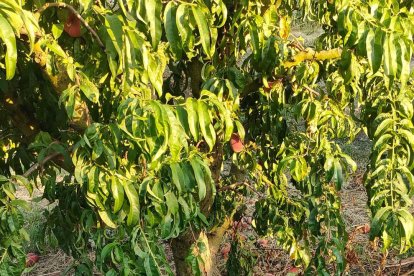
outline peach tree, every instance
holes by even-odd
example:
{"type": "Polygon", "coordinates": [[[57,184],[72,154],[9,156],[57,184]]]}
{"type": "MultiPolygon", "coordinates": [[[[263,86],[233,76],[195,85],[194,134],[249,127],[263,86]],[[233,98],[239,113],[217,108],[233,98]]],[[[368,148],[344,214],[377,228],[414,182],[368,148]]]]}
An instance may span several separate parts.
{"type": "MultiPolygon", "coordinates": [[[[164,251],[167,244],[171,247],[177,275],[210,275],[214,266],[214,256],[225,232],[233,220],[239,220],[245,197],[255,201],[252,225],[258,235],[273,238],[307,274],[340,274],[346,270],[347,231],[341,213],[340,192],[348,173],[357,169],[355,161],[342,151],[339,142],[352,143],[359,132],[364,131],[373,143],[364,179],[371,215],[370,239],[380,241],[385,255],[391,247],[406,253],[414,241],[414,218],[410,211],[414,187],[413,75],[410,65],[413,47],[414,13],[413,1],[375,0],[360,1],[230,0],[67,0],[60,2],[41,0],[1,0],[0,5],[0,225],[0,275],[18,275],[24,268],[24,244],[28,239],[22,210],[29,208],[28,203],[15,195],[21,185],[31,193],[36,185],[53,207],[45,211],[47,222],[46,234],[53,234],[64,251],[75,257],[75,273],[90,275],[94,268],[108,275],[157,275],[174,273],[164,251]],[[290,24],[301,20],[312,21],[321,28],[321,35],[309,46],[291,32],[290,24]]],[[[238,243],[234,241],[228,266],[230,275],[252,273],[252,266],[236,257],[238,243]]]]}

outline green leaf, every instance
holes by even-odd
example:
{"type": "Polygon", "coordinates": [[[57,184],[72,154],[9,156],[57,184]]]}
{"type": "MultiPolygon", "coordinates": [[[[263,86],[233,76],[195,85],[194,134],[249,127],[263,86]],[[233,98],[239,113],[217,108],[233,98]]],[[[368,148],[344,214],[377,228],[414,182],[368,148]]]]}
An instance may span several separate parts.
{"type": "Polygon", "coordinates": [[[188,122],[190,131],[195,141],[198,142],[200,138],[199,137],[199,122],[198,109],[198,105],[197,100],[193,99],[194,98],[190,98],[186,101],[186,105],[188,116],[188,122]]]}
{"type": "Polygon", "coordinates": [[[114,176],[112,176],[111,183],[111,189],[112,195],[114,199],[114,203],[113,212],[116,213],[122,208],[124,201],[124,191],[123,186],[118,179],[114,176]]]}
{"type": "Polygon", "coordinates": [[[27,178],[23,176],[17,175],[15,177],[18,184],[24,186],[26,188],[30,195],[32,195],[33,191],[33,186],[27,178]]]}
{"type": "Polygon", "coordinates": [[[384,120],[378,125],[378,126],[375,132],[374,137],[377,138],[385,133],[392,131],[392,127],[394,123],[394,121],[392,118],[388,118],[384,120]]]}
{"type": "Polygon", "coordinates": [[[25,209],[26,211],[30,211],[31,209],[31,207],[28,201],[23,200],[19,199],[15,199],[10,202],[11,205],[15,207],[19,207],[25,209]]]}
{"type": "Polygon", "coordinates": [[[341,164],[339,160],[335,160],[334,163],[334,181],[336,185],[336,189],[339,191],[343,185],[343,180],[344,182],[343,176],[343,172],[341,164]]]}
{"type": "Polygon", "coordinates": [[[93,1],[94,0],[79,0],[79,2],[81,5],[84,11],[84,12],[89,10],[91,8],[93,1]]]}
{"type": "Polygon", "coordinates": [[[178,215],[179,207],[178,201],[176,196],[170,191],[165,194],[165,198],[169,213],[170,213],[174,216],[176,216],[178,215]]]}
{"type": "Polygon", "coordinates": [[[184,179],[183,172],[179,164],[177,163],[170,164],[170,165],[172,176],[172,181],[176,187],[180,195],[182,192],[183,188],[181,184],[182,179],[184,179]]]}
{"type": "Polygon", "coordinates": [[[378,151],[382,149],[384,145],[387,146],[387,141],[393,137],[391,134],[390,134],[387,133],[380,136],[375,143],[373,147],[374,150],[378,151]]]}
{"type": "Polygon", "coordinates": [[[224,140],[226,141],[230,140],[231,135],[233,132],[234,127],[232,118],[231,117],[231,112],[227,109],[225,107],[222,102],[219,101],[216,95],[207,90],[202,90],[201,94],[202,97],[207,96],[206,100],[214,104],[217,108],[219,112],[218,118],[222,125],[225,125],[224,132],[224,140]]]}
{"type": "Polygon", "coordinates": [[[36,38],[36,30],[37,32],[39,28],[38,23],[33,13],[29,11],[25,10],[23,10],[22,19],[29,38],[30,46],[30,53],[32,53],[34,46],[34,45],[36,38]]]}
{"type": "Polygon", "coordinates": [[[211,43],[211,38],[208,23],[205,15],[201,7],[194,5],[195,6],[191,6],[198,28],[200,35],[201,43],[204,51],[206,55],[210,58],[211,58],[214,53],[211,43]]]}
{"type": "Polygon", "coordinates": [[[158,137],[154,138],[157,139],[157,144],[154,149],[151,153],[153,162],[157,160],[167,151],[169,144],[170,138],[172,131],[169,118],[166,107],[156,101],[150,101],[150,105],[151,105],[155,113],[154,117],[155,121],[155,127],[153,124],[151,132],[158,137]],[[160,142],[162,142],[160,146],[160,142]]]}
{"type": "Polygon", "coordinates": [[[110,243],[106,245],[105,246],[102,250],[101,253],[101,257],[102,261],[105,261],[106,257],[111,253],[116,246],[118,246],[118,244],[116,243],[110,243]]]}
{"type": "Polygon", "coordinates": [[[190,58],[194,55],[190,52],[192,52],[194,48],[195,40],[192,28],[190,26],[189,21],[189,13],[190,9],[188,5],[186,4],[181,4],[178,8],[176,14],[176,21],[177,27],[179,31],[181,39],[182,47],[186,50],[188,58],[190,58]]]}
{"type": "Polygon", "coordinates": [[[115,15],[108,15],[106,16],[105,17],[105,25],[110,39],[111,40],[106,42],[108,43],[112,42],[112,46],[116,49],[116,51],[121,58],[122,56],[123,40],[122,36],[123,24],[119,16],[115,15]]]}
{"type": "Polygon", "coordinates": [[[414,150],[414,135],[411,131],[404,129],[398,129],[397,132],[398,133],[400,137],[404,138],[408,143],[412,150],[414,150]]]}
{"type": "Polygon", "coordinates": [[[60,57],[64,59],[68,58],[68,56],[61,46],[56,42],[58,41],[51,41],[46,44],[49,49],[54,53],[60,57]]]}
{"type": "Polygon", "coordinates": [[[411,198],[414,191],[414,176],[410,170],[406,167],[400,167],[398,168],[402,174],[404,174],[409,183],[409,194],[411,198]]]}
{"type": "Polygon", "coordinates": [[[255,23],[253,19],[249,24],[250,36],[252,47],[254,58],[255,61],[259,61],[260,59],[260,44],[258,30],[256,23],[255,23]]]}
{"type": "Polygon", "coordinates": [[[196,157],[190,160],[190,163],[193,169],[195,178],[199,189],[198,194],[199,192],[199,199],[200,201],[204,199],[206,195],[206,186],[204,172],[203,173],[203,168],[198,161],[196,157]]]}
{"type": "Polygon", "coordinates": [[[166,108],[170,123],[172,129],[169,141],[169,146],[171,157],[173,161],[178,161],[182,152],[184,148],[186,152],[188,148],[187,136],[183,127],[180,123],[173,111],[172,108],[166,108]]]}
{"type": "Polygon", "coordinates": [[[180,122],[180,123],[184,129],[187,134],[191,134],[189,124],[189,119],[187,111],[183,106],[177,106],[176,110],[177,116],[180,122]]]}
{"type": "Polygon", "coordinates": [[[392,33],[385,37],[384,44],[384,71],[385,75],[391,78],[391,79],[396,76],[397,70],[397,62],[396,49],[394,43],[395,35],[392,33]]]}
{"type": "Polygon", "coordinates": [[[97,87],[91,82],[87,76],[82,73],[81,74],[82,78],[81,79],[80,88],[83,93],[91,102],[95,103],[95,104],[99,102],[99,91],[97,87]]]}
{"type": "Polygon", "coordinates": [[[372,221],[371,225],[371,229],[370,233],[372,237],[375,237],[379,235],[380,233],[380,231],[383,227],[384,223],[388,217],[392,210],[392,206],[385,206],[387,207],[383,207],[378,211],[377,211],[372,221]]]}
{"type": "Polygon", "coordinates": [[[187,202],[186,201],[183,197],[179,197],[178,200],[179,204],[181,205],[181,209],[184,214],[185,220],[190,220],[191,216],[190,209],[187,202]]]}
{"type": "Polygon", "coordinates": [[[374,73],[378,71],[381,65],[382,61],[383,54],[383,50],[384,34],[385,34],[381,28],[376,28],[378,29],[370,29],[367,35],[366,40],[366,46],[368,61],[372,70],[374,73]]]}
{"type": "Polygon", "coordinates": [[[176,19],[177,15],[176,15],[178,7],[173,1],[170,1],[165,8],[164,15],[164,25],[166,32],[166,36],[170,46],[170,48],[176,60],[180,60],[182,56],[182,53],[183,49],[182,49],[180,36],[176,21],[176,19]]]}
{"type": "Polygon", "coordinates": [[[290,171],[293,178],[298,182],[302,181],[307,175],[308,173],[308,169],[306,161],[303,157],[299,157],[295,159],[293,159],[290,163],[290,171]]]}
{"type": "Polygon", "coordinates": [[[0,13],[0,39],[2,39],[6,46],[6,53],[5,57],[6,65],[6,80],[10,80],[14,77],[16,69],[17,57],[16,39],[15,36],[13,29],[4,16],[0,13]]]}
{"type": "Polygon", "coordinates": [[[245,131],[243,126],[239,120],[237,120],[235,121],[237,129],[237,133],[238,133],[242,141],[244,141],[245,137],[245,131]]]}
{"type": "MultiPolygon", "coordinates": [[[[408,249],[410,247],[412,236],[413,238],[414,230],[414,219],[412,215],[408,210],[404,209],[401,209],[397,211],[397,215],[402,226],[403,226],[405,237],[406,248],[408,249]]],[[[405,251],[403,246],[401,249],[402,252],[405,251]]]]}
{"type": "Polygon", "coordinates": [[[357,169],[357,163],[348,155],[343,153],[339,155],[341,156],[341,157],[345,159],[346,163],[350,166],[351,166],[351,169],[354,173],[357,169]]]}
{"type": "Polygon", "coordinates": [[[129,202],[130,208],[128,215],[127,224],[127,225],[132,226],[130,225],[134,226],[137,225],[138,222],[140,218],[140,208],[139,199],[137,191],[134,186],[133,183],[129,182],[124,182],[123,185],[125,192],[129,202]]]}
{"type": "Polygon", "coordinates": [[[98,213],[103,222],[109,227],[111,228],[115,228],[117,227],[113,220],[110,217],[109,213],[105,210],[99,210],[98,213]]]}
{"type": "Polygon", "coordinates": [[[9,181],[8,178],[2,175],[0,175],[0,183],[4,182],[8,182],[9,181]]]}
{"type": "Polygon", "coordinates": [[[220,0],[219,3],[219,9],[221,12],[221,21],[217,27],[218,28],[220,28],[224,26],[227,20],[228,14],[228,10],[224,1],[220,0]]]}
{"type": "Polygon", "coordinates": [[[161,17],[162,4],[161,0],[146,0],[146,13],[150,26],[151,41],[152,43],[153,49],[157,49],[159,43],[161,39],[162,34],[161,17]]]}
{"type": "Polygon", "coordinates": [[[216,140],[216,134],[212,125],[211,124],[211,118],[207,104],[200,100],[198,103],[197,111],[198,111],[200,125],[200,129],[207,144],[208,144],[210,151],[212,151],[214,147],[216,140]]]}

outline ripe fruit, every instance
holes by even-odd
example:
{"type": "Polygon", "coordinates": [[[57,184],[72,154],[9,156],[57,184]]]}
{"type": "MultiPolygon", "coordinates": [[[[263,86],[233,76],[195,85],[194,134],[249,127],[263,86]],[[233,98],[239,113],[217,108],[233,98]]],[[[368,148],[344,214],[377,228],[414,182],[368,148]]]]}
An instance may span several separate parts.
{"type": "Polygon", "coordinates": [[[230,243],[225,243],[225,244],[222,249],[221,252],[221,254],[224,255],[222,256],[226,258],[228,255],[231,249],[231,247],[230,243]]]}
{"type": "Polygon", "coordinates": [[[39,256],[37,254],[33,253],[28,253],[27,256],[26,263],[26,267],[31,267],[35,265],[39,260],[39,256]]]}
{"type": "Polygon", "coordinates": [[[362,233],[364,234],[368,234],[370,231],[370,225],[369,224],[365,224],[362,229],[362,233]]]}
{"type": "Polygon", "coordinates": [[[264,248],[268,246],[268,240],[264,239],[260,239],[256,241],[258,242],[256,243],[260,246],[258,247],[264,248]]]}
{"type": "Polygon", "coordinates": [[[242,222],[240,221],[233,221],[232,223],[232,227],[234,230],[238,230],[241,229],[242,225],[242,222]]]}
{"type": "Polygon", "coordinates": [[[73,13],[71,13],[67,19],[64,26],[64,30],[69,34],[69,36],[76,38],[81,36],[81,23],[77,16],[73,13]]]}
{"type": "Polygon", "coordinates": [[[291,267],[288,271],[288,275],[296,275],[300,272],[298,268],[296,267],[291,267]]]}
{"type": "Polygon", "coordinates": [[[234,132],[231,136],[230,143],[232,150],[236,153],[238,153],[242,151],[244,147],[243,142],[242,142],[240,137],[239,134],[235,133],[234,132]]]}

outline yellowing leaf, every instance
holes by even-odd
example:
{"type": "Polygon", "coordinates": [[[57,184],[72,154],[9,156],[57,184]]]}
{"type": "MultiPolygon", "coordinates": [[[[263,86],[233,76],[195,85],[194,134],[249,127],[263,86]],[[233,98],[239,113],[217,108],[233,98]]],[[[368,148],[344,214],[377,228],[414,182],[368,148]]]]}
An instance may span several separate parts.
{"type": "Polygon", "coordinates": [[[282,39],[286,39],[289,37],[290,31],[290,22],[288,17],[287,16],[283,16],[280,18],[279,25],[279,34],[282,39]]]}

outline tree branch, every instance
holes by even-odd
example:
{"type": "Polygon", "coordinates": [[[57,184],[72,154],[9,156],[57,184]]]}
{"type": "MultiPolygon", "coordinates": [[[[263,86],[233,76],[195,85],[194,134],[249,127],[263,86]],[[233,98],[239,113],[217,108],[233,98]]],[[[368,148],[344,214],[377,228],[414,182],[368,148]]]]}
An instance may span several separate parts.
{"type": "Polygon", "coordinates": [[[57,3],[48,3],[44,4],[41,8],[40,7],[36,13],[36,14],[40,16],[45,10],[52,7],[63,8],[67,9],[71,12],[76,15],[76,16],[93,36],[99,45],[103,50],[105,50],[105,46],[98,35],[82,17],[76,9],[72,6],[68,4],[59,2],[57,3]]]}
{"type": "Polygon", "coordinates": [[[39,162],[30,167],[23,175],[23,176],[27,178],[28,177],[35,171],[40,167],[41,167],[46,163],[51,160],[59,156],[61,154],[58,152],[56,152],[48,156],[41,162],[39,162]]]}
{"type": "MultiPolygon", "coordinates": [[[[28,177],[34,172],[38,169],[43,166],[48,162],[55,159],[60,156],[63,155],[59,152],[55,152],[47,156],[40,162],[36,163],[29,168],[23,175],[23,176],[27,178],[28,177]]],[[[68,171],[70,171],[72,170],[66,167],[62,164],[60,164],[58,165],[68,171]]],[[[70,147],[69,146],[68,151],[72,151],[72,147],[70,147]]]]}
{"type": "Polygon", "coordinates": [[[414,257],[409,257],[409,258],[402,260],[401,260],[397,263],[387,265],[384,267],[389,268],[401,266],[409,265],[414,263],[414,257]]]}
{"type": "Polygon", "coordinates": [[[340,58],[342,53],[342,49],[341,48],[337,48],[329,50],[325,50],[321,51],[318,52],[312,49],[308,48],[306,50],[299,52],[294,56],[293,56],[292,60],[283,62],[283,66],[286,68],[290,68],[295,66],[299,64],[304,61],[317,60],[321,61],[323,60],[327,60],[340,58]]]}

